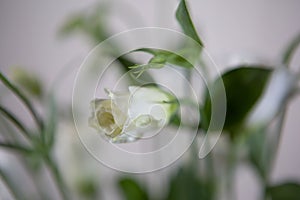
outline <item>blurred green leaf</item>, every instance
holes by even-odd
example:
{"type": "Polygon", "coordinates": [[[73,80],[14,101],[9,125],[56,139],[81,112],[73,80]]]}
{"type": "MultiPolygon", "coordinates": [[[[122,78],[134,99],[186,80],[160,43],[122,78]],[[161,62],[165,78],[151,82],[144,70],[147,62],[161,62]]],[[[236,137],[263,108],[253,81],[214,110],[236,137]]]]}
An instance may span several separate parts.
{"type": "Polygon", "coordinates": [[[130,178],[121,178],[119,181],[119,187],[122,191],[126,200],[148,200],[150,199],[147,192],[146,191],[139,183],[134,180],[130,178]]]}
{"type": "Polygon", "coordinates": [[[149,64],[164,64],[168,63],[174,65],[187,68],[193,68],[193,65],[190,63],[184,58],[179,55],[166,50],[150,48],[141,48],[134,51],[140,51],[149,53],[153,55],[154,56],[149,62],[149,64]]]}
{"type": "Polygon", "coordinates": [[[286,183],[269,187],[266,189],[266,193],[268,197],[269,197],[273,200],[299,200],[300,198],[300,187],[299,183],[288,182],[290,183],[286,183]]]}
{"type": "Polygon", "coordinates": [[[92,10],[85,10],[76,14],[70,17],[70,19],[63,24],[59,31],[59,35],[62,36],[67,36],[78,31],[82,32],[85,35],[94,42],[98,43],[106,39],[108,35],[107,32],[106,15],[107,17],[107,6],[106,6],[102,3],[99,4],[95,6],[94,6],[92,10]]]}
{"type": "Polygon", "coordinates": [[[176,13],[176,17],[184,32],[187,35],[193,39],[202,46],[204,45],[198,35],[191,18],[189,12],[187,8],[186,2],[185,0],[181,0],[177,9],[176,13]]]}
{"type": "Polygon", "coordinates": [[[206,131],[210,123],[211,113],[211,98],[217,99],[220,94],[220,81],[223,81],[225,89],[226,95],[226,103],[227,107],[225,124],[224,125],[224,129],[233,132],[242,125],[245,118],[251,109],[257,101],[261,95],[272,70],[266,68],[262,68],[262,66],[240,66],[232,70],[226,72],[219,78],[214,82],[210,91],[210,95],[207,90],[205,95],[205,99],[203,107],[201,109],[201,125],[206,131]]]}
{"type": "Polygon", "coordinates": [[[37,76],[32,73],[30,73],[24,69],[20,68],[14,68],[12,71],[12,79],[18,86],[19,87],[28,93],[28,94],[38,98],[41,98],[43,94],[43,88],[42,84],[40,80],[37,76]]]}
{"type": "Polygon", "coordinates": [[[80,195],[86,199],[97,199],[98,191],[98,186],[96,182],[93,179],[89,178],[83,178],[85,179],[81,179],[77,184],[77,189],[80,195]]]}
{"type": "Polygon", "coordinates": [[[205,179],[200,179],[197,175],[197,174],[196,170],[191,168],[192,167],[181,167],[173,177],[171,177],[169,186],[169,190],[165,199],[166,200],[197,200],[195,199],[204,200],[211,200],[212,198],[212,193],[213,189],[212,184],[209,183],[209,181],[205,182],[205,179]]]}
{"type": "Polygon", "coordinates": [[[262,181],[266,181],[270,168],[271,160],[272,156],[270,147],[267,140],[266,130],[264,127],[263,129],[255,130],[255,132],[251,132],[248,137],[247,141],[249,148],[249,159],[251,163],[262,179],[262,181]]]}
{"type": "Polygon", "coordinates": [[[289,66],[289,65],[291,61],[293,56],[297,49],[300,44],[300,34],[298,34],[290,43],[285,50],[284,53],[282,60],[282,61],[285,65],[289,66]]]}

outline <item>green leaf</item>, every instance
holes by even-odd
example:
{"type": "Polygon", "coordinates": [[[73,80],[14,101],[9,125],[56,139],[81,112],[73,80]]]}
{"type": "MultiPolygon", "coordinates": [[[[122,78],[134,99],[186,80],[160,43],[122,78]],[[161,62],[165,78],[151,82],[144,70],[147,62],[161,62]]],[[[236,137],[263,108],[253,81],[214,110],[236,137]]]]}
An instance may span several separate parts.
{"type": "Polygon", "coordinates": [[[85,199],[97,199],[98,191],[98,185],[96,181],[92,178],[86,177],[79,180],[76,185],[77,190],[81,196],[85,199]]]}
{"type": "Polygon", "coordinates": [[[272,155],[271,149],[267,139],[266,130],[265,128],[261,128],[263,129],[255,130],[255,132],[251,131],[248,135],[249,135],[247,141],[249,148],[249,160],[256,171],[261,178],[262,181],[266,181],[268,174],[270,170],[272,155]]]}
{"type": "Polygon", "coordinates": [[[300,34],[298,34],[290,43],[287,47],[285,51],[284,50],[284,54],[282,60],[282,61],[285,65],[289,66],[293,56],[297,49],[300,44],[300,34]]]}
{"type": "Polygon", "coordinates": [[[173,177],[171,177],[169,185],[169,189],[166,197],[165,200],[183,200],[181,199],[190,200],[194,200],[198,199],[205,200],[211,200],[212,198],[212,192],[213,188],[211,184],[208,183],[210,182],[205,182],[205,178],[201,179],[197,176],[197,170],[193,169],[189,166],[184,166],[179,169],[173,177]]]}
{"type": "Polygon", "coordinates": [[[203,43],[198,35],[191,18],[189,12],[187,8],[186,2],[185,0],[181,0],[177,9],[176,13],[176,17],[184,32],[187,35],[193,39],[202,46],[203,46],[203,43]]]}
{"type": "Polygon", "coordinates": [[[42,98],[43,93],[43,89],[42,84],[40,80],[37,76],[32,73],[30,73],[24,69],[20,68],[14,68],[12,71],[12,78],[17,85],[22,89],[28,93],[28,94],[38,98],[42,98]]]}
{"type": "Polygon", "coordinates": [[[107,33],[106,22],[107,7],[101,3],[95,6],[94,6],[92,10],[85,10],[81,12],[77,13],[70,17],[70,19],[64,23],[62,27],[60,28],[59,33],[60,36],[67,36],[75,32],[75,31],[79,31],[81,32],[94,42],[98,43],[106,39],[108,35],[107,33]]]}
{"type": "MultiPolygon", "coordinates": [[[[177,54],[166,50],[150,48],[141,48],[134,51],[140,51],[152,54],[154,56],[149,62],[149,64],[164,64],[168,63],[174,65],[186,68],[193,68],[193,65],[184,58],[181,56],[177,54]]],[[[178,53],[180,53],[179,51],[178,53]]]]}
{"type": "Polygon", "coordinates": [[[226,96],[226,104],[227,108],[224,129],[230,131],[228,132],[233,132],[243,125],[243,122],[246,116],[262,94],[267,81],[272,70],[258,66],[248,67],[250,66],[240,66],[237,68],[229,71],[225,73],[213,83],[212,87],[210,90],[211,95],[206,91],[204,104],[201,110],[201,125],[204,130],[207,130],[210,122],[211,114],[211,98],[218,100],[218,96],[220,95],[220,81],[224,81],[223,82],[225,88],[226,96]]]}
{"type": "Polygon", "coordinates": [[[290,182],[289,183],[285,183],[278,185],[272,186],[267,188],[266,192],[267,196],[271,198],[273,200],[299,200],[300,198],[300,183],[290,182]]]}
{"type": "Polygon", "coordinates": [[[139,185],[136,181],[130,178],[123,178],[119,180],[119,187],[122,191],[123,193],[125,198],[123,199],[132,200],[149,200],[149,197],[147,193],[144,188],[139,185]]]}

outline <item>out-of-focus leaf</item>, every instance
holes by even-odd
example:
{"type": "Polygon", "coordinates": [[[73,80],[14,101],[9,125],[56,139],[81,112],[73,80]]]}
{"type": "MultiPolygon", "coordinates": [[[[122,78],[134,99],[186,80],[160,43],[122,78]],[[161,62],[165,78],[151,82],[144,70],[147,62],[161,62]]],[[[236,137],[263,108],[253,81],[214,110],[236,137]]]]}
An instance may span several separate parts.
{"type": "Polygon", "coordinates": [[[75,31],[79,31],[81,32],[94,42],[98,43],[106,39],[108,35],[106,26],[107,26],[106,22],[107,6],[103,5],[104,4],[100,4],[93,7],[93,10],[86,10],[76,14],[70,17],[71,18],[67,21],[63,25],[60,29],[59,34],[62,36],[67,36],[75,32],[75,31]]]}
{"type": "Polygon", "coordinates": [[[96,199],[98,194],[98,188],[97,184],[93,179],[89,178],[87,178],[80,180],[77,184],[77,189],[80,195],[86,199],[96,199]]]}
{"type": "Polygon", "coordinates": [[[267,196],[271,198],[271,200],[299,200],[300,198],[300,184],[298,183],[292,182],[288,182],[290,183],[286,183],[269,187],[266,190],[266,192],[267,196]]]}
{"type": "Polygon", "coordinates": [[[149,62],[149,64],[164,64],[168,63],[174,65],[186,68],[193,68],[193,65],[190,63],[184,58],[179,55],[166,50],[150,48],[141,48],[134,51],[141,51],[149,53],[153,55],[154,56],[149,62]]]}
{"type": "Polygon", "coordinates": [[[150,199],[148,194],[143,187],[134,180],[130,178],[121,178],[119,181],[119,187],[122,191],[126,200],[148,200],[150,199]]]}
{"type": "Polygon", "coordinates": [[[272,156],[270,147],[267,140],[266,129],[260,129],[250,133],[248,138],[247,141],[249,148],[249,159],[251,163],[255,169],[262,179],[263,181],[266,180],[268,172],[269,172],[270,168],[271,160],[272,156]]]}
{"type": "Polygon", "coordinates": [[[203,43],[198,35],[191,18],[189,12],[187,8],[186,2],[185,0],[181,0],[177,9],[176,13],[176,17],[184,32],[187,35],[193,39],[202,46],[203,46],[203,43]]]}
{"type": "Polygon", "coordinates": [[[290,64],[292,57],[296,51],[298,47],[300,44],[300,34],[298,34],[290,43],[285,50],[283,55],[282,62],[286,65],[288,66],[290,64]]]}
{"type": "Polygon", "coordinates": [[[240,66],[237,68],[229,71],[225,73],[219,78],[215,82],[209,92],[207,90],[206,94],[204,104],[201,110],[201,125],[206,131],[210,123],[211,113],[211,98],[217,99],[220,94],[220,86],[219,82],[223,81],[225,89],[227,102],[226,104],[227,108],[225,124],[224,125],[224,129],[233,132],[242,125],[245,118],[253,106],[257,101],[262,94],[263,90],[270,75],[271,69],[263,68],[256,66],[251,67],[245,66],[240,66]]]}
{"type": "Polygon", "coordinates": [[[35,75],[31,73],[30,73],[24,69],[20,68],[14,68],[12,71],[12,78],[17,85],[29,94],[35,97],[40,98],[42,97],[43,93],[43,87],[41,82],[39,78],[35,75]]]}
{"type": "Polygon", "coordinates": [[[191,167],[181,167],[174,176],[170,179],[169,190],[165,199],[166,200],[183,200],[181,199],[190,200],[194,200],[198,199],[205,200],[211,200],[212,198],[212,192],[213,188],[211,184],[209,182],[205,182],[205,179],[200,179],[197,175],[196,170],[191,169],[191,167]]]}

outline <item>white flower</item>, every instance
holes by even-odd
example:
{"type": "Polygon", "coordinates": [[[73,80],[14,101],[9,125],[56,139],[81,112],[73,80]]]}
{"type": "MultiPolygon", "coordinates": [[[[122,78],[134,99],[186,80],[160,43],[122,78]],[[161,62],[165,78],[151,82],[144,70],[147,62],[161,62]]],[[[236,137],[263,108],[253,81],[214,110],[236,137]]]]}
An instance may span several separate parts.
{"type": "Polygon", "coordinates": [[[161,128],[168,124],[169,120],[176,111],[178,107],[178,104],[175,97],[169,93],[157,87],[151,86],[143,87],[129,86],[129,92],[122,93],[118,92],[107,91],[110,99],[100,100],[102,99],[96,99],[91,102],[92,115],[89,119],[89,125],[94,128],[112,142],[126,142],[133,141],[141,137],[147,131],[161,128]]]}

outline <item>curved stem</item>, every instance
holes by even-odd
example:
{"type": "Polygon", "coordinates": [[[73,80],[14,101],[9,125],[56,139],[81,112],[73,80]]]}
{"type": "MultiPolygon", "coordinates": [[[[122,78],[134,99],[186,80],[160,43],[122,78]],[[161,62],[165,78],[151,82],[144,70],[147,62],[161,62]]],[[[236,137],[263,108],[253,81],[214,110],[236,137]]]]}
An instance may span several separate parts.
{"type": "Polygon", "coordinates": [[[31,138],[30,133],[20,121],[21,120],[18,120],[16,116],[12,114],[12,113],[2,106],[0,104],[0,112],[2,112],[6,118],[12,122],[23,134],[30,142],[31,140],[31,138]]]}
{"type": "Polygon", "coordinates": [[[52,175],[62,199],[65,200],[69,200],[69,196],[67,192],[67,188],[65,183],[59,170],[53,159],[49,156],[51,155],[47,155],[45,158],[45,161],[52,175]]]}
{"type": "Polygon", "coordinates": [[[16,87],[0,72],[0,79],[4,85],[8,87],[25,105],[28,109],[32,115],[37,124],[41,131],[42,129],[43,131],[44,124],[43,126],[43,122],[40,117],[37,113],[28,99],[20,90],[16,87]]]}
{"type": "Polygon", "coordinates": [[[18,191],[16,186],[10,181],[10,179],[2,169],[0,167],[0,177],[3,181],[3,182],[6,186],[10,192],[11,194],[14,198],[15,199],[22,199],[20,198],[21,196],[18,191]]]}
{"type": "Polygon", "coordinates": [[[0,147],[1,147],[14,150],[18,151],[22,153],[26,153],[27,154],[32,152],[33,151],[28,148],[23,146],[22,146],[18,144],[8,143],[0,142],[0,147]]]}

